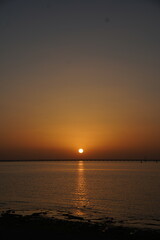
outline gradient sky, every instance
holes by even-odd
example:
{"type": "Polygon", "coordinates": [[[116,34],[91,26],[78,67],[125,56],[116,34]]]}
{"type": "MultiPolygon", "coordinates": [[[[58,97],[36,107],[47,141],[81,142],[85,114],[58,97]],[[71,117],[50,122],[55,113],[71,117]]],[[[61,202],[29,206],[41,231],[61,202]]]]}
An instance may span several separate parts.
{"type": "Polygon", "coordinates": [[[0,7],[0,148],[0,159],[21,159],[78,158],[77,148],[85,148],[83,158],[160,158],[160,1],[140,0],[62,0],[12,0],[4,1],[0,0],[0,7]]]}

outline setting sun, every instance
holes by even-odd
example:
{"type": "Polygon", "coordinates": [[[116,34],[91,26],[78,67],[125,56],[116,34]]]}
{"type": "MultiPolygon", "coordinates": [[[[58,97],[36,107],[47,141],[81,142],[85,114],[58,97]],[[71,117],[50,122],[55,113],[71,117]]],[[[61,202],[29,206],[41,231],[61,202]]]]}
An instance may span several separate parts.
{"type": "Polygon", "coordinates": [[[77,151],[82,154],[84,151],[82,148],[77,151]]]}

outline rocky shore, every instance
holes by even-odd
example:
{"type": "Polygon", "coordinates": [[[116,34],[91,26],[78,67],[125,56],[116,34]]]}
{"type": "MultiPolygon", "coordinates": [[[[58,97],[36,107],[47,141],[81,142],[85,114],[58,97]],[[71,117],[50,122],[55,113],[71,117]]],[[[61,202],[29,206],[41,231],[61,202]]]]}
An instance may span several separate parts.
{"type": "Polygon", "coordinates": [[[160,230],[142,229],[120,226],[115,226],[106,222],[101,224],[83,221],[80,219],[75,219],[65,220],[57,219],[53,217],[48,217],[45,213],[41,212],[23,216],[24,215],[17,214],[13,211],[9,210],[1,213],[0,218],[0,239],[9,239],[13,238],[18,239],[33,239],[37,238],[46,239],[79,239],[93,239],[120,240],[142,240],[140,239],[149,240],[160,240],[160,230]]]}

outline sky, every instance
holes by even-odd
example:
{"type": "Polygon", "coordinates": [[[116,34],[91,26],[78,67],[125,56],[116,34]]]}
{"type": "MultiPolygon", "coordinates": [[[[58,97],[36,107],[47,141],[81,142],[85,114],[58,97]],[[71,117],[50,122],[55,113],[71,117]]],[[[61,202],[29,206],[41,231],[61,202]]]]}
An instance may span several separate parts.
{"type": "Polygon", "coordinates": [[[62,0],[0,0],[0,117],[0,159],[71,159],[80,157],[90,159],[134,159],[145,158],[160,159],[160,43],[160,1],[156,0],[62,0]],[[78,154],[79,147],[84,149],[83,157],[78,154]]]}

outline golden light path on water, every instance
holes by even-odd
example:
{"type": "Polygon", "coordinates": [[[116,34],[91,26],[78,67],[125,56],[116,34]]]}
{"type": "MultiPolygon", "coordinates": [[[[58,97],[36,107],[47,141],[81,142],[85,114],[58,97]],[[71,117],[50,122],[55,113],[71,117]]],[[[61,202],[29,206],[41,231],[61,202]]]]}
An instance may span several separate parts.
{"type": "Polygon", "coordinates": [[[84,173],[84,163],[83,161],[79,161],[78,163],[77,176],[78,174],[77,179],[77,187],[75,193],[75,201],[76,199],[75,204],[76,206],[75,215],[82,217],[80,216],[84,216],[84,214],[85,214],[83,210],[87,205],[88,207],[89,201],[87,197],[87,192],[86,181],[84,173]]]}

